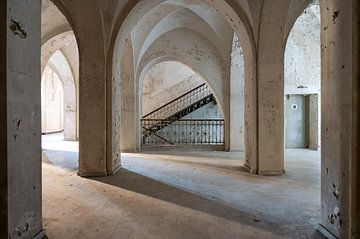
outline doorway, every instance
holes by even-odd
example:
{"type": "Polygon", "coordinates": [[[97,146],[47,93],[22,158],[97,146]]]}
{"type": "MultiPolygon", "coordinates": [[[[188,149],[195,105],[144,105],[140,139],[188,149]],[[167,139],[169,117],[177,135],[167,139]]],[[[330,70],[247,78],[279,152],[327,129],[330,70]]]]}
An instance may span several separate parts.
{"type": "Polygon", "coordinates": [[[285,144],[286,148],[308,148],[309,146],[309,102],[309,96],[303,95],[287,95],[285,103],[285,129],[286,127],[285,134],[285,144]]]}

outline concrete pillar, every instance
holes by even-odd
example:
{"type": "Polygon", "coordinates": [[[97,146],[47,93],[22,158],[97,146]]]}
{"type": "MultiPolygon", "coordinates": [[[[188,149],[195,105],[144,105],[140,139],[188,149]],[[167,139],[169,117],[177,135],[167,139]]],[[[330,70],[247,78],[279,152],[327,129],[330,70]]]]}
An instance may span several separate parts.
{"type": "Polygon", "coordinates": [[[359,181],[360,176],[359,159],[360,142],[359,87],[359,1],[345,0],[321,0],[321,13],[322,31],[321,35],[322,47],[322,151],[321,155],[322,163],[321,197],[322,201],[322,228],[339,238],[360,238],[360,188],[359,181]]]}
{"type": "Polygon", "coordinates": [[[5,0],[0,2],[0,29],[1,33],[0,44],[0,107],[0,151],[0,238],[40,238],[42,235],[41,202],[41,115],[40,102],[41,88],[40,64],[41,0],[30,1],[16,0],[5,0]]]}
{"type": "Polygon", "coordinates": [[[320,102],[319,95],[315,94],[313,94],[309,96],[309,144],[309,149],[316,150],[318,150],[320,143],[319,137],[320,127],[320,102]]]}
{"type": "Polygon", "coordinates": [[[233,47],[231,56],[230,77],[230,151],[244,151],[244,56],[237,36],[235,35],[233,43],[233,47]]]}
{"type": "Polygon", "coordinates": [[[79,55],[80,62],[79,63],[79,169],[78,174],[85,177],[94,176],[104,176],[111,174],[112,168],[111,162],[107,163],[106,146],[107,141],[106,134],[106,51],[106,47],[104,39],[101,12],[96,4],[84,4],[76,2],[69,2],[66,8],[71,10],[71,17],[73,29],[78,39],[79,55]]]}
{"type": "Polygon", "coordinates": [[[268,0],[264,2],[263,13],[260,29],[258,56],[258,77],[259,83],[258,87],[259,121],[258,125],[259,135],[259,146],[258,173],[265,175],[279,175],[284,173],[284,32],[286,19],[290,1],[286,0],[268,0]]]}
{"type": "Polygon", "coordinates": [[[137,131],[137,126],[139,121],[140,116],[137,110],[136,93],[136,83],[134,69],[133,47],[130,38],[128,38],[125,44],[123,49],[123,53],[121,63],[121,128],[121,148],[122,152],[136,152],[140,148],[139,141],[139,134],[137,131]]]}
{"type": "Polygon", "coordinates": [[[247,51],[244,51],[244,129],[243,127],[244,135],[244,160],[245,158],[244,166],[252,173],[258,173],[258,99],[258,93],[256,67],[257,63],[256,61],[255,50],[248,49],[247,51]]]}

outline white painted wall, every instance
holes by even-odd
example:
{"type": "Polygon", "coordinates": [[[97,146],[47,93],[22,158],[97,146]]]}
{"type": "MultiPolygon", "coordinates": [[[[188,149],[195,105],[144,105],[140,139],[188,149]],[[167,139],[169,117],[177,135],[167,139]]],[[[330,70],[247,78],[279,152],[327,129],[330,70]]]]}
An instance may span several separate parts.
{"type": "Polygon", "coordinates": [[[232,49],[230,71],[230,151],[244,151],[244,60],[243,51],[241,48],[238,37],[235,33],[232,45],[232,49]]]}
{"type": "Polygon", "coordinates": [[[64,128],[63,120],[64,114],[64,110],[63,112],[64,107],[63,96],[63,89],[62,84],[57,74],[48,66],[44,69],[43,78],[41,87],[41,91],[42,97],[41,96],[42,105],[42,133],[49,133],[62,131],[64,128]]]}
{"type": "Polygon", "coordinates": [[[143,84],[143,100],[142,104],[143,110],[143,115],[145,115],[186,93],[190,91],[203,83],[202,78],[191,69],[185,65],[181,63],[173,61],[166,61],[155,65],[145,74],[143,84]]]}

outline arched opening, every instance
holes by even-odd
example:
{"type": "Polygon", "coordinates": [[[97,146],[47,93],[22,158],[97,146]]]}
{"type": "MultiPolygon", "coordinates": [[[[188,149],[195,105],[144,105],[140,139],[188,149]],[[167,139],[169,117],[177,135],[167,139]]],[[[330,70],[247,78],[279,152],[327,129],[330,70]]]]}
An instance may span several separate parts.
{"type": "Polygon", "coordinates": [[[256,172],[257,163],[256,134],[256,121],[253,120],[257,113],[256,108],[256,85],[253,61],[254,46],[243,22],[230,6],[225,3],[220,4],[209,1],[199,1],[195,3],[166,1],[157,2],[147,1],[139,1],[122,24],[122,27],[116,37],[114,49],[112,88],[112,141],[112,151],[108,163],[120,162],[121,152],[135,152],[140,150],[142,137],[137,134],[141,131],[141,125],[132,123],[141,121],[140,113],[142,109],[139,93],[142,89],[140,82],[150,65],[166,60],[181,62],[192,67],[206,79],[215,96],[217,103],[223,107],[223,113],[225,124],[225,150],[238,151],[244,151],[244,164],[247,169],[256,172]],[[122,105],[121,113],[117,109],[116,105],[122,105]],[[248,90],[248,94],[243,94],[244,87],[248,90]],[[240,36],[236,41],[234,36],[240,36]],[[232,134],[231,127],[236,133],[232,134]]]}
{"type": "Polygon", "coordinates": [[[77,135],[77,98],[75,80],[68,62],[63,54],[60,50],[57,50],[50,58],[43,72],[42,78],[41,91],[42,105],[41,103],[42,121],[42,144],[44,160],[51,162],[56,165],[73,169],[77,169],[77,154],[78,150],[77,135]]]}
{"type": "Polygon", "coordinates": [[[320,156],[321,114],[321,50],[320,35],[321,31],[320,14],[320,7],[318,1],[312,1],[297,19],[291,30],[286,43],[284,63],[284,141],[285,153],[284,162],[286,174],[300,181],[309,185],[303,192],[303,197],[296,202],[299,205],[306,205],[306,213],[311,214],[311,223],[315,224],[321,222],[321,202],[320,198],[321,186],[321,160],[320,156]]]}
{"type": "Polygon", "coordinates": [[[285,148],[306,148],[316,150],[320,147],[320,94],[321,90],[320,83],[321,72],[320,39],[320,14],[319,3],[316,1],[307,8],[304,12],[297,20],[292,29],[288,38],[285,53],[285,148]]]}
{"type": "Polygon", "coordinates": [[[224,127],[224,118],[212,91],[202,76],[195,72],[188,66],[175,61],[164,61],[151,66],[144,75],[144,79],[140,79],[142,92],[140,93],[141,101],[141,142],[142,148],[158,146],[176,146],[197,147],[202,146],[224,151],[225,142],[224,127]]]}
{"type": "MultiPolygon", "coordinates": [[[[231,121],[231,44],[235,32],[244,44],[244,123],[245,135],[245,165],[253,172],[276,175],[283,174],[284,165],[284,50],[288,28],[309,1],[285,0],[276,1],[152,0],[117,1],[99,1],[95,4],[84,5],[82,1],[61,1],[57,4],[65,4],[75,20],[81,45],[81,103],[82,157],[91,159],[81,162],[83,176],[102,176],[116,172],[120,163],[119,135],[123,104],[121,91],[127,85],[122,83],[122,76],[128,74],[134,119],[142,108],[138,95],[141,90],[142,72],[151,64],[159,64],[163,59],[180,61],[190,66],[207,80],[223,109],[225,121],[231,121]],[[130,68],[123,67],[124,47],[131,49],[130,68]],[[115,47],[114,68],[109,67],[115,47]]],[[[310,171],[319,171],[314,164],[307,168],[304,161],[295,166],[302,175],[290,173],[276,177],[266,177],[240,172],[237,163],[220,168],[215,159],[217,152],[211,152],[194,162],[188,151],[182,157],[148,156],[149,160],[139,157],[123,162],[125,167],[113,177],[102,177],[92,181],[66,175],[75,175],[75,171],[61,170],[62,185],[46,181],[48,175],[44,174],[45,190],[52,189],[55,197],[45,202],[45,226],[60,228],[49,237],[127,237],[235,238],[239,236],[253,238],[314,237],[314,221],[318,222],[317,200],[311,195],[319,181],[310,171]],[[54,214],[48,215],[46,205],[53,203],[54,214]],[[71,198],[64,190],[78,195],[71,198]],[[56,222],[69,223],[55,226],[56,222]],[[80,186],[73,189],[74,182],[80,186]],[[68,221],[66,215],[72,215],[68,221]]],[[[1,2],[2,31],[4,36],[0,42],[1,50],[1,115],[1,190],[0,237],[42,238],[40,142],[41,111],[39,62],[40,40],[39,28],[41,4],[49,1],[28,1],[15,0],[1,2]]],[[[322,222],[330,237],[349,238],[358,236],[359,212],[359,126],[358,35],[359,1],[321,0],[322,86],[321,92],[322,150],[321,196],[322,222]]],[[[44,81],[44,88],[53,88],[48,95],[61,96],[66,90],[64,86],[59,87],[64,77],[62,67],[54,67],[46,60],[42,68],[50,78],[44,81]]],[[[58,36],[71,30],[53,10],[48,14],[54,21],[44,23],[43,44],[58,36]]],[[[309,109],[298,116],[303,126],[298,128],[302,135],[299,141],[287,143],[290,148],[311,146],[309,109]]],[[[304,91],[311,88],[300,80],[295,94],[285,90],[286,100],[317,93],[304,91]]],[[[66,100],[59,98],[52,100],[58,118],[65,118],[65,112],[61,113],[66,100]]],[[[75,69],[65,46],[46,55],[55,57],[58,50],[63,54],[71,68],[75,69]]],[[[291,116],[287,120],[287,138],[291,140],[291,116]]],[[[300,103],[290,103],[289,112],[300,110],[300,103]]],[[[64,128],[60,120],[53,130],[64,128]]],[[[301,44],[296,44],[293,51],[301,51],[301,44]]],[[[296,57],[314,60],[299,53],[296,57]]],[[[311,99],[301,99],[303,107],[311,99]]],[[[43,12],[55,8],[43,6],[43,12]]],[[[320,144],[314,140],[315,150],[320,144]]],[[[78,77],[73,69],[73,79],[78,77]]],[[[45,166],[53,166],[49,160],[45,166]]]]}
{"type": "Polygon", "coordinates": [[[44,166],[55,166],[73,171],[78,169],[78,160],[79,118],[78,95],[79,85],[78,81],[79,75],[79,56],[77,44],[74,34],[66,18],[51,0],[46,0],[42,2],[42,24],[41,69],[42,76],[41,83],[41,92],[42,100],[41,104],[42,124],[42,140],[43,158],[44,166]],[[53,18],[53,22],[48,20],[53,18]]]}

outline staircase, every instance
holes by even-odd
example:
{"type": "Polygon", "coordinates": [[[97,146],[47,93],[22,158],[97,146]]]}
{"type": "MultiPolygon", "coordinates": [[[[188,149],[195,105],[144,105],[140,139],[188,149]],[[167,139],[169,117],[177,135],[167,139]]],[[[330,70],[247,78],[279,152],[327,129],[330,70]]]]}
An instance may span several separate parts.
{"type": "Polygon", "coordinates": [[[164,105],[148,114],[144,116],[142,120],[143,134],[143,142],[145,142],[147,137],[153,135],[157,137],[166,143],[173,145],[174,143],[161,136],[156,133],[165,128],[189,114],[212,102],[216,102],[214,96],[206,84],[203,84],[186,93],[172,101],[164,105]]]}

